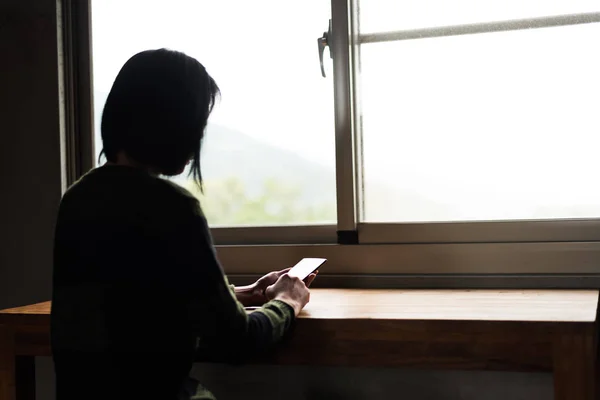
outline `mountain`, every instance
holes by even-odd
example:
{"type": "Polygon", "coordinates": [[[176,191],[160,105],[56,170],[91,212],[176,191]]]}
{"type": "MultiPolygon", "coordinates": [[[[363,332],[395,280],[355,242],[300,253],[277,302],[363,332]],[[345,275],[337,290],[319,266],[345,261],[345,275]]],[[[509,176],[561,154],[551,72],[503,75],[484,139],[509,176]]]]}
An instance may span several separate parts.
{"type": "MultiPolygon", "coordinates": [[[[270,179],[288,186],[301,187],[301,200],[306,203],[315,204],[331,203],[335,202],[335,173],[333,169],[314,163],[291,151],[285,150],[255,139],[239,131],[217,124],[209,124],[202,146],[201,163],[203,178],[206,182],[235,178],[239,179],[244,185],[249,194],[262,190],[262,186],[265,180],[270,179]]],[[[107,93],[95,92],[96,143],[97,152],[101,148],[100,129],[100,121],[102,109],[107,97],[107,93]]],[[[184,174],[173,180],[181,182],[188,178],[184,174]]]]}
{"type": "MultiPolygon", "coordinates": [[[[300,203],[308,205],[318,205],[336,203],[336,182],[334,169],[310,161],[291,151],[271,145],[231,128],[216,124],[210,124],[207,129],[201,156],[201,164],[204,181],[209,181],[236,178],[242,182],[250,195],[259,193],[265,180],[270,179],[288,186],[298,187],[300,194],[300,203]]],[[[433,219],[443,219],[447,212],[443,205],[412,192],[398,192],[393,189],[394,182],[390,180],[390,176],[382,176],[379,181],[369,181],[366,196],[366,213],[369,221],[388,222],[407,220],[407,212],[420,216],[427,216],[433,219]]],[[[101,149],[100,128],[100,120],[102,108],[108,93],[95,92],[96,144],[97,153],[101,149]]],[[[183,175],[173,179],[180,182],[188,178],[183,175]]]]}
{"type": "Polygon", "coordinates": [[[251,194],[253,188],[260,188],[266,179],[271,179],[284,185],[297,187],[302,189],[301,197],[304,201],[316,204],[329,203],[335,202],[335,171],[331,168],[326,167],[310,161],[291,151],[279,148],[253,138],[239,131],[220,125],[210,124],[207,129],[201,156],[202,170],[207,181],[213,179],[217,180],[233,177],[240,179],[251,194]]]}

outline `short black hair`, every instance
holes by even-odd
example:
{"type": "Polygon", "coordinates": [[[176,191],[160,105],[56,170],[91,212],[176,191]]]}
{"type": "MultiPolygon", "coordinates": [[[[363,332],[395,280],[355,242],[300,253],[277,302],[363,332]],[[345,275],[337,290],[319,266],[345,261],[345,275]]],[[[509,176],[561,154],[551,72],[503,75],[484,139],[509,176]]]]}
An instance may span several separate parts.
{"type": "Polygon", "coordinates": [[[165,49],[142,51],[129,59],[121,69],[114,82],[103,109],[101,124],[101,133],[103,144],[102,152],[108,161],[115,162],[118,154],[121,150],[135,162],[154,168],[161,174],[168,176],[176,175],[184,168],[187,162],[192,161],[190,173],[201,188],[202,178],[200,167],[200,151],[208,118],[219,94],[219,88],[202,64],[195,59],[181,52],[165,49]]]}

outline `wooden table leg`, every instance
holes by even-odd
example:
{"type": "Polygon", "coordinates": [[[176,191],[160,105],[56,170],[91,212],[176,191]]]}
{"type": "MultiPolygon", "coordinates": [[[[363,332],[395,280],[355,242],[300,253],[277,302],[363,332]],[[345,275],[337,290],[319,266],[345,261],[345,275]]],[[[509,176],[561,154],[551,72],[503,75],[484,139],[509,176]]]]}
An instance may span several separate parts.
{"type": "Polygon", "coordinates": [[[16,396],[17,400],[35,400],[36,396],[35,364],[35,357],[31,356],[17,356],[15,362],[15,374],[16,396]]]}
{"type": "Polygon", "coordinates": [[[15,356],[14,335],[12,330],[7,326],[0,325],[0,399],[12,400],[16,400],[15,385],[15,356]]]}
{"type": "Polygon", "coordinates": [[[596,400],[596,340],[593,330],[591,329],[583,333],[582,331],[557,334],[554,344],[553,354],[554,378],[554,400],[596,400]]]}

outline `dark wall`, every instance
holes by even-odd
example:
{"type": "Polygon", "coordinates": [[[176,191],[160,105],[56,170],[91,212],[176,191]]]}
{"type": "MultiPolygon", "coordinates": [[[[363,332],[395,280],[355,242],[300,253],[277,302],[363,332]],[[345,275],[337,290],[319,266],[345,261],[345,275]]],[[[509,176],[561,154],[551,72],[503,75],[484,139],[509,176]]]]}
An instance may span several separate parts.
{"type": "MultiPolygon", "coordinates": [[[[61,191],[58,69],[56,19],[56,0],[0,0],[0,7],[0,154],[1,182],[0,212],[0,308],[45,300],[50,298],[51,261],[53,226],[61,191]]],[[[493,400],[516,399],[539,400],[552,398],[551,376],[534,374],[435,372],[364,369],[233,367],[197,365],[194,373],[223,400],[240,398],[270,400],[368,399],[443,400],[493,400]]],[[[52,364],[49,358],[37,359],[38,385],[38,400],[54,399],[52,364]]]]}
{"type": "MultiPolygon", "coordinates": [[[[61,182],[58,68],[57,45],[56,0],[0,0],[0,309],[49,299],[51,294],[51,267],[52,243],[55,215],[61,195],[61,182]]],[[[48,358],[38,369],[40,398],[52,399],[53,375],[48,358]]]]}
{"type": "Polygon", "coordinates": [[[236,399],[285,400],[477,400],[549,400],[553,399],[552,388],[552,378],[550,374],[534,374],[473,371],[469,372],[451,371],[426,371],[387,369],[289,367],[277,368],[257,366],[235,367],[216,365],[197,365],[194,369],[194,375],[214,393],[219,400],[236,399]]]}
{"type": "Polygon", "coordinates": [[[50,299],[52,241],[55,216],[61,193],[60,135],[59,110],[56,6],[56,0],[1,0],[0,8],[0,180],[0,307],[5,307],[50,299]]]}

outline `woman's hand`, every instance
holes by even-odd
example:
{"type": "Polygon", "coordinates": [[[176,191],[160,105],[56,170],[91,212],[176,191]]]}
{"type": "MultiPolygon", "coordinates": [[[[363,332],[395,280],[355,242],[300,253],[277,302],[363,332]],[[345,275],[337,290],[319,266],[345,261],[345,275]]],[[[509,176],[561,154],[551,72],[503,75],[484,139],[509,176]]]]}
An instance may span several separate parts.
{"type": "MultiPolygon", "coordinates": [[[[266,294],[267,287],[274,285],[282,275],[286,274],[292,268],[286,268],[286,269],[271,272],[263,276],[252,285],[237,287],[235,289],[236,297],[245,307],[262,306],[270,300],[266,294]]],[[[310,286],[310,285],[316,276],[315,272],[305,279],[306,286],[310,286]]]]}
{"type": "Polygon", "coordinates": [[[257,294],[256,299],[260,301],[259,305],[263,305],[265,303],[269,301],[266,296],[266,289],[270,286],[276,283],[282,275],[286,274],[292,268],[288,268],[278,271],[271,272],[265,275],[255,282],[255,287],[257,294]]]}
{"type": "MultiPolygon", "coordinates": [[[[269,300],[277,300],[285,302],[293,308],[296,316],[297,316],[310,300],[310,292],[307,283],[296,277],[292,277],[288,274],[283,274],[277,281],[276,283],[268,287],[265,293],[269,300]]],[[[316,276],[316,274],[311,274],[306,281],[310,283],[316,276]]]]}
{"type": "Polygon", "coordinates": [[[270,272],[262,277],[253,284],[247,286],[235,287],[236,298],[246,307],[261,306],[269,301],[266,296],[265,292],[268,287],[276,283],[279,278],[290,270],[289,268],[283,270],[270,272]]]}

